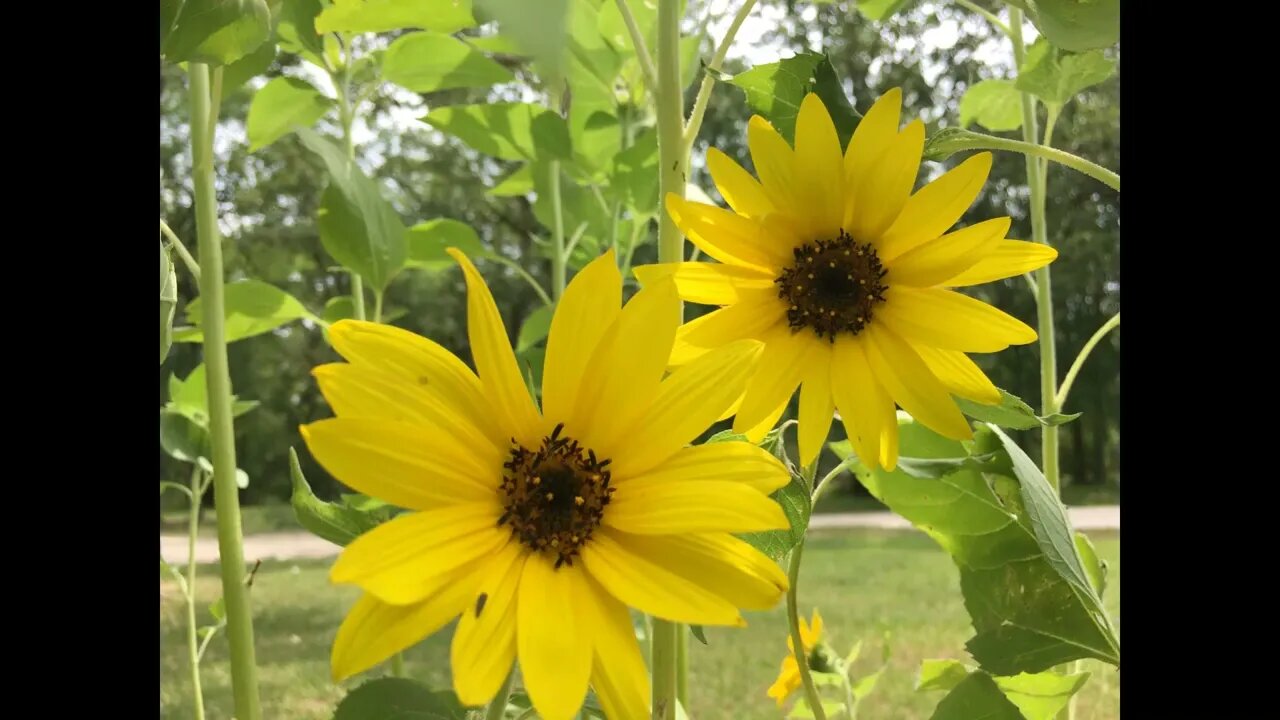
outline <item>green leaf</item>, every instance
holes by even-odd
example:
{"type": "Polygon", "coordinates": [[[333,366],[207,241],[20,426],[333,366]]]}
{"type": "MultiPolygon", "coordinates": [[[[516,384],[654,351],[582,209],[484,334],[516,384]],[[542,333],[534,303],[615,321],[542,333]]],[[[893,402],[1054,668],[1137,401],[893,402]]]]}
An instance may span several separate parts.
{"type": "Polygon", "coordinates": [[[316,19],[323,9],[320,0],[285,0],[276,32],[280,48],[285,51],[306,56],[310,54],[310,60],[323,67],[323,62],[320,58],[325,53],[321,34],[316,29],[316,19]]]}
{"type": "Polygon", "coordinates": [[[168,408],[160,410],[160,444],[165,453],[177,460],[190,463],[196,463],[198,459],[209,454],[210,438],[207,429],[185,414],[168,408]]]}
{"type": "Polygon", "coordinates": [[[789,143],[793,141],[796,119],[803,97],[811,92],[818,94],[831,115],[843,142],[850,137],[860,117],[850,104],[828,58],[823,54],[808,52],[773,63],[757,66],[732,78],[730,82],[743,90],[749,105],[767,119],[789,143]]]}
{"type": "Polygon", "coordinates": [[[915,0],[857,0],[857,8],[859,12],[869,19],[876,21],[882,21],[905,9],[910,4],[915,0]]]}
{"type": "Polygon", "coordinates": [[[419,683],[403,678],[385,677],[368,681],[349,693],[338,705],[332,720],[464,720],[466,711],[452,691],[434,691],[419,683]]]}
{"type": "Polygon", "coordinates": [[[337,261],[366,280],[375,291],[382,291],[404,264],[406,257],[405,228],[397,212],[380,193],[378,188],[340,148],[308,128],[295,130],[305,145],[323,160],[330,174],[330,183],[322,197],[318,223],[322,244],[337,261]]]}
{"type": "Polygon", "coordinates": [[[935,162],[943,162],[954,154],[965,150],[983,146],[989,141],[989,137],[960,128],[954,127],[947,127],[939,130],[927,138],[923,152],[923,159],[935,162]]]}
{"type": "Polygon", "coordinates": [[[471,259],[491,257],[492,253],[484,246],[476,232],[469,225],[453,219],[439,218],[421,223],[409,229],[407,234],[408,254],[407,266],[430,271],[446,270],[455,266],[456,262],[447,254],[446,249],[455,246],[471,259]]]}
{"type": "Polygon", "coordinates": [[[170,63],[197,62],[217,66],[230,64],[254,51],[271,35],[271,13],[266,0],[185,0],[174,14],[170,29],[162,44],[161,53],[170,63]]]}
{"type": "Polygon", "coordinates": [[[1061,106],[1068,102],[1080,92],[1113,76],[1117,68],[1117,63],[1109,58],[1100,50],[1077,53],[1062,52],[1042,39],[1030,48],[1019,71],[1015,85],[1018,90],[1034,94],[1047,104],[1061,106]]]}
{"type": "Polygon", "coordinates": [[[261,402],[254,400],[248,401],[234,401],[232,405],[232,413],[233,417],[239,417],[257,408],[261,402]]]}
{"type": "Polygon", "coordinates": [[[224,68],[221,92],[222,102],[227,102],[241,86],[245,85],[249,80],[265,73],[277,56],[277,48],[275,43],[265,42],[256,50],[224,68]]]}
{"type": "Polygon", "coordinates": [[[972,673],[959,682],[939,704],[930,720],[1025,720],[1016,706],[1008,700],[992,678],[984,673],[972,673]]]}
{"type": "Polygon", "coordinates": [[[520,328],[515,352],[520,353],[538,344],[547,337],[556,305],[545,305],[535,310],[525,319],[520,328]]]}
{"type": "Polygon", "coordinates": [[[488,35],[483,37],[464,36],[462,39],[474,47],[486,53],[515,56],[521,56],[521,51],[509,37],[502,35],[488,35]]]}
{"type": "Polygon", "coordinates": [[[1065,424],[1079,417],[1081,413],[1066,414],[1058,413],[1047,416],[1037,416],[1031,406],[1017,396],[1001,389],[1002,402],[998,405],[986,405],[958,397],[954,398],[961,411],[974,419],[1014,429],[1025,430],[1041,426],[1053,426],[1065,424]]]}
{"type": "Polygon", "coordinates": [[[488,191],[489,195],[497,197],[511,197],[528,195],[533,189],[533,176],[531,166],[526,163],[517,168],[494,187],[488,191]]]}
{"type": "MultiPolygon", "coordinates": [[[[228,343],[269,332],[281,326],[301,318],[310,317],[310,313],[292,296],[276,287],[257,280],[243,280],[227,284],[224,289],[224,307],[225,311],[224,330],[228,343]]],[[[175,339],[181,342],[203,342],[202,325],[202,298],[196,298],[187,305],[187,319],[194,327],[180,329],[175,334],[175,339]]]]}
{"type": "Polygon", "coordinates": [[[209,612],[217,623],[222,623],[225,619],[225,597],[219,597],[209,608],[209,612]]]}
{"type": "Polygon", "coordinates": [[[207,395],[206,372],[204,364],[200,364],[188,374],[185,379],[180,380],[174,375],[170,376],[169,385],[169,407],[204,425],[207,421],[207,395]]]}
{"type": "Polygon", "coordinates": [[[273,79],[256,93],[250,106],[246,122],[247,133],[250,141],[250,151],[255,151],[271,144],[294,130],[295,126],[309,127],[322,117],[334,105],[334,101],[322,94],[310,84],[298,78],[281,76],[273,79]]]}
{"type": "Polygon", "coordinates": [[[692,624],[688,626],[691,634],[705,646],[709,644],[705,636],[703,626],[692,624]]]}
{"type": "Polygon", "coordinates": [[[791,482],[786,486],[772,493],[771,497],[781,506],[791,526],[789,530],[777,530],[741,535],[742,539],[775,560],[782,561],[786,556],[804,537],[812,510],[809,493],[801,479],[793,474],[791,482]]]}
{"type": "Polygon", "coordinates": [[[295,451],[291,448],[289,461],[292,486],[291,504],[299,524],[316,536],[341,546],[345,546],[362,534],[378,526],[381,519],[370,512],[358,510],[343,504],[325,502],[316,497],[302,473],[295,451]]]}
{"type": "Polygon", "coordinates": [[[1067,706],[1074,694],[1080,690],[1089,678],[1089,673],[1065,675],[1049,672],[1032,674],[1025,673],[1010,677],[996,677],[995,682],[1007,699],[1018,707],[1024,720],[1052,720],[1067,706]]]}
{"type": "Polygon", "coordinates": [[[442,131],[455,136],[477,151],[503,160],[529,160],[540,157],[567,160],[572,155],[567,125],[558,114],[542,106],[529,103],[504,102],[479,105],[449,106],[434,109],[422,120],[442,131]]]}
{"type": "Polygon", "coordinates": [[[453,88],[484,87],[513,80],[514,76],[508,70],[458,39],[440,33],[423,31],[404,35],[395,40],[387,50],[381,66],[384,79],[412,91],[424,93],[453,88]]]}
{"type": "Polygon", "coordinates": [[[1075,535],[1075,544],[1090,581],[1100,599],[1103,595],[1106,587],[1106,581],[1108,569],[1108,565],[1098,557],[1095,547],[1087,535],[1077,531],[1075,535]]]}
{"type": "Polygon", "coordinates": [[[650,128],[637,135],[630,147],[615,156],[610,182],[610,189],[619,195],[626,206],[638,215],[650,216],[657,212],[658,202],[658,170],[659,158],[656,132],[650,128]]]}
{"type": "MultiPolygon", "coordinates": [[[[598,31],[614,48],[629,55],[634,54],[632,38],[615,0],[610,0],[601,4],[598,17],[598,31]]],[[[628,0],[627,4],[650,53],[656,53],[658,0],[628,0]]]]}
{"type": "Polygon", "coordinates": [[[477,14],[483,14],[483,20],[496,20],[502,34],[509,38],[524,54],[533,59],[539,78],[557,95],[564,75],[565,41],[568,34],[570,4],[569,0],[540,0],[535,11],[526,0],[476,0],[477,14]]]}
{"type": "Polygon", "coordinates": [[[354,301],[352,296],[347,295],[331,298],[326,304],[322,312],[321,317],[326,323],[332,324],[340,320],[355,318],[354,301]]]}
{"type": "Polygon", "coordinates": [[[1021,96],[1013,81],[1000,79],[981,81],[969,87],[960,101],[960,122],[963,127],[967,127],[976,122],[994,132],[1009,131],[1019,129],[1022,123],[1021,96]]]}
{"type": "Polygon", "coordinates": [[[168,250],[162,241],[160,247],[160,364],[164,362],[169,352],[172,342],[172,327],[176,309],[177,295],[177,282],[175,268],[168,250]]]}
{"type": "Polygon", "coordinates": [[[961,683],[970,673],[969,668],[959,661],[954,660],[927,659],[922,662],[916,686],[916,691],[951,690],[961,683]]]}
{"type": "Polygon", "coordinates": [[[324,9],[315,20],[315,30],[320,33],[375,33],[406,29],[423,29],[449,33],[477,25],[472,13],[472,0],[333,0],[332,4],[324,9]]]}
{"type": "Polygon", "coordinates": [[[1120,0],[1024,0],[1030,18],[1045,37],[1055,45],[1066,50],[1078,52],[1109,47],[1117,42],[1119,37],[1120,0]]]}

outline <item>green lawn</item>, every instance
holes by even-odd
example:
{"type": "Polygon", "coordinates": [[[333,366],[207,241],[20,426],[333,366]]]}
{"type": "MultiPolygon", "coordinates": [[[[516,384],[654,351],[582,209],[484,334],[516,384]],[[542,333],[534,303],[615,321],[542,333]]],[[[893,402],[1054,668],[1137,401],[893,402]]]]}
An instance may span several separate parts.
{"type": "MultiPolygon", "coordinates": [[[[958,574],[950,559],[925,537],[915,532],[843,531],[812,536],[806,551],[800,586],[801,611],[807,617],[816,603],[826,621],[827,633],[841,654],[857,639],[865,639],[859,669],[872,670],[879,660],[884,630],[891,630],[892,659],[874,694],[861,706],[860,715],[870,720],[927,719],[941,695],[912,692],[922,658],[965,658],[963,643],[972,633],[958,590],[958,574]]],[[[328,719],[345,690],[329,681],[328,655],[331,638],[358,591],[327,584],[328,562],[264,563],[254,581],[253,594],[264,718],[328,719]]],[[[749,627],[740,630],[707,629],[708,647],[692,641],[691,715],[699,720],[760,720],[783,717],[765,694],[785,650],[785,611],[781,605],[773,612],[748,614],[749,627]]],[[[167,719],[192,717],[181,595],[169,582],[161,581],[161,715],[167,719]]],[[[1076,720],[1110,720],[1119,717],[1119,679],[1115,668],[1087,661],[1093,675],[1081,693],[1076,720]]],[[[203,663],[203,679],[209,720],[228,720],[231,706],[225,637],[213,640],[203,663]]],[[[406,653],[408,674],[441,687],[448,682],[448,627],[406,653]]],[[[1095,534],[1099,554],[1111,565],[1106,604],[1119,622],[1119,539],[1117,534],[1095,534]]],[[[211,602],[219,594],[215,567],[202,567],[197,585],[202,602],[211,602]]]]}

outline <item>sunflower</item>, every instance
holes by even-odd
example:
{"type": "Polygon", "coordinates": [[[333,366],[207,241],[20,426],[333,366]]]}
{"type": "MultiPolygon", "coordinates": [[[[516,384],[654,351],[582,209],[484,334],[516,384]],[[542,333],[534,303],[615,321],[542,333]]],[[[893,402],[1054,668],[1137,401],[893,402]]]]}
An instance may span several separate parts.
{"type": "Polygon", "coordinates": [[[731,534],[787,528],[787,519],[768,493],[789,482],[788,470],[771,454],[747,442],[725,442],[686,447],[740,396],[762,346],[753,340],[734,343],[664,376],[679,321],[679,300],[673,283],[654,283],[621,307],[622,282],[612,251],[584,267],[565,291],[551,322],[539,410],[523,380],[489,288],[465,255],[450,249],[467,278],[469,340],[478,375],[438,344],[409,332],[381,324],[342,320],[329,329],[334,347],[348,362],[320,366],[313,372],[336,416],[302,427],[305,442],[319,463],[349,487],[410,511],[360,536],[345,548],[331,570],[331,581],[359,586],[363,592],[339,629],[331,652],[335,681],[372,667],[461,616],[450,647],[454,688],[464,705],[483,705],[496,694],[517,656],[526,690],[542,718],[568,720],[579,710],[590,683],[610,718],[648,717],[649,683],[628,607],[674,622],[745,626],[740,610],[773,608],[788,584],[777,564],[731,534]]]}
{"type": "MultiPolygon", "coordinates": [[[[783,705],[790,694],[801,687],[802,683],[797,662],[795,656],[793,640],[789,635],[787,641],[788,653],[783,659],[778,677],[766,693],[770,697],[775,698],[779,707],[783,705]]],[[[811,625],[805,622],[804,618],[799,618],[800,632],[803,647],[803,655],[807,660],[809,655],[821,640],[823,628],[823,621],[816,607],[813,612],[811,625]]]]}
{"type": "Polygon", "coordinates": [[[671,362],[676,367],[715,347],[744,338],[759,339],[767,346],[736,410],[734,429],[758,440],[778,420],[798,385],[800,458],[806,466],[818,456],[837,408],[857,455],[869,465],[893,469],[898,454],[895,404],[941,435],[958,440],[971,438],[971,430],[952,395],[991,405],[1001,401],[1000,392],[965,353],[987,353],[1035,341],[1037,333],[1025,323],[952,289],[1012,277],[1049,264],[1058,253],[1047,245],[1008,239],[1009,217],[995,218],[947,233],[979,194],[991,167],[991,153],[978,153],[912,194],[922,155],[925,126],[916,119],[899,131],[901,92],[895,88],[881,97],[860,121],[844,154],[832,120],[817,95],[805,96],[797,116],[794,149],[760,116],[750,118],[747,141],[759,181],[717,149],[708,150],[706,166],[732,211],[668,195],[664,204],[672,219],[697,247],[720,263],[670,263],[637,267],[634,272],[643,285],[674,277],[682,299],[723,307],[680,327],[671,362]]]}

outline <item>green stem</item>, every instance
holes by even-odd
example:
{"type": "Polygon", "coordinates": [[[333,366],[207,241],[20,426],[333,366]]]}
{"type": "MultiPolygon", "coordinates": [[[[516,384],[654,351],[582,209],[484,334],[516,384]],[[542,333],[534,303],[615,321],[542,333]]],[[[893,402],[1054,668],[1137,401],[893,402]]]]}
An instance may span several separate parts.
{"type": "Polygon", "coordinates": [[[689,687],[688,683],[689,667],[690,632],[687,626],[680,623],[677,628],[676,684],[676,695],[681,706],[687,709],[689,701],[689,687]]]}
{"type": "Polygon", "coordinates": [[[1055,405],[1059,410],[1064,407],[1071,388],[1085,361],[1099,342],[1112,330],[1120,326],[1120,314],[1117,313],[1100,327],[1086,343],[1074,360],[1058,390],[1055,400],[1055,405]]]}
{"type": "Polygon", "coordinates": [[[1117,191],[1120,191],[1120,175],[1083,158],[1058,149],[1044,146],[1034,141],[1034,132],[1028,134],[1024,123],[1024,137],[1028,138],[1026,142],[973,132],[963,133],[964,142],[953,140],[947,144],[955,149],[978,150],[1000,150],[1018,152],[1028,156],[1027,162],[1031,163],[1033,158],[1039,158],[1057,163],[1093,178],[1117,191]]]}
{"type": "Polygon", "coordinates": [[[560,165],[559,161],[552,161],[550,165],[551,179],[551,199],[553,207],[553,241],[552,272],[552,297],[557,301],[563,293],[566,283],[566,268],[568,256],[565,244],[564,225],[561,188],[560,165]]]}
{"type": "MultiPolygon", "coordinates": [[[[349,160],[354,161],[355,156],[352,132],[355,110],[350,98],[350,76],[351,60],[349,46],[341,71],[331,72],[330,76],[338,98],[339,117],[342,131],[343,148],[349,160]]],[[[363,282],[362,276],[352,271],[351,276],[351,289],[354,315],[357,320],[367,319],[363,282]]]]}
{"type": "Polygon", "coordinates": [[[197,466],[193,468],[190,483],[190,502],[189,506],[187,576],[186,582],[187,618],[187,634],[193,699],[196,720],[203,720],[205,715],[199,666],[200,658],[196,609],[196,550],[201,500],[201,469],[197,466]]]}
{"type": "Polygon", "coordinates": [[[391,671],[393,677],[402,678],[406,676],[403,656],[400,652],[392,656],[391,671]]]}
{"type": "Polygon", "coordinates": [[[825,712],[811,675],[807,657],[800,631],[797,595],[798,577],[804,545],[803,538],[792,551],[789,568],[789,588],[787,594],[787,611],[794,656],[796,660],[804,689],[806,702],[816,720],[826,720],[825,712]]]}
{"type": "Polygon", "coordinates": [[[218,100],[210,97],[209,67],[201,63],[191,63],[189,67],[194,193],[199,253],[202,263],[201,290],[209,423],[211,437],[220,562],[230,656],[230,664],[235,713],[237,720],[261,720],[252,619],[245,579],[241,517],[236,479],[236,460],[226,337],[224,325],[224,287],[222,251],[217,219],[213,161],[213,135],[207,121],[218,100]]]}
{"type": "Polygon", "coordinates": [[[201,271],[199,265],[189,251],[163,219],[160,219],[160,231],[170,240],[171,244],[195,280],[198,288],[201,271]]]}
{"type": "Polygon", "coordinates": [[[492,259],[510,268],[526,281],[544,303],[548,305],[553,304],[553,300],[547,293],[536,279],[518,263],[504,256],[494,256],[492,259]]]}
{"type": "Polygon", "coordinates": [[[685,196],[688,155],[684,141],[683,98],[680,79],[679,27],[681,4],[679,0],[658,0],[658,85],[655,93],[660,161],[659,190],[660,221],[658,243],[658,262],[663,263],[683,261],[683,238],[679,229],[664,208],[668,195],[685,196]]]}
{"type": "Polygon", "coordinates": [[[374,309],[373,322],[378,323],[382,323],[383,303],[383,292],[375,290],[374,295],[374,309]]]}
{"type": "Polygon", "coordinates": [[[956,0],[957,4],[970,10],[975,13],[980,15],[1007,36],[1012,36],[1012,31],[1009,25],[1005,24],[998,16],[973,2],[969,0],[956,0]]]}
{"type": "Polygon", "coordinates": [[[812,493],[811,500],[811,507],[815,507],[830,482],[846,470],[857,462],[855,458],[850,457],[839,464],[818,482],[812,493]]]}
{"type": "Polygon", "coordinates": [[[642,34],[626,0],[616,0],[616,4],[626,26],[634,47],[635,54],[640,65],[644,80],[648,87],[653,89],[658,87],[658,78],[653,59],[647,47],[642,34]]]}
{"type": "Polygon", "coordinates": [[[502,720],[505,716],[505,712],[514,683],[515,673],[513,665],[500,689],[489,705],[484,716],[485,720],[502,720]]]}
{"type": "Polygon", "coordinates": [[[676,675],[678,662],[677,624],[654,617],[652,633],[652,704],[654,720],[674,720],[677,697],[677,684],[676,675]]]}
{"type": "Polygon", "coordinates": [[[684,130],[685,156],[689,153],[700,129],[713,87],[716,81],[712,71],[718,72],[737,32],[755,5],[757,0],[744,0],[717,48],[708,67],[709,72],[705,72],[691,111],[687,126],[684,130]]]}

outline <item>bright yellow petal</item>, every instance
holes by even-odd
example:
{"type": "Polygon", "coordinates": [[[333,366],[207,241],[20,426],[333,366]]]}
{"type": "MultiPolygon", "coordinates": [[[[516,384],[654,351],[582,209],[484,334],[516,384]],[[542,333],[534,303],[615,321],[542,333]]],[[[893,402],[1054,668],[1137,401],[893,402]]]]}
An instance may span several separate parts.
{"type": "Polygon", "coordinates": [[[915,349],[929,368],[952,394],[989,405],[996,405],[1001,402],[1002,396],[999,390],[973,361],[963,353],[919,344],[915,349]]]}
{"type": "MultiPolygon", "coordinates": [[[[766,450],[749,442],[728,441],[685,447],[654,468],[640,475],[638,479],[648,483],[665,483],[678,484],[717,481],[737,483],[764,493],[769,493],[788,484],[790,480],[789,473],[779,460],[766,450]]],[[[615,471],[614,478],[619,485],[631,482],[630,478],[615,471]]]]}
{"type": "Polygon", "coordinates": [[[706,430],[742,392],[761,349],[760,343],[749,340],[735,342],[706,354],[677,369],[653,391],[648,392],[649,401],[643,413],[636,416],[627,433],[615,444],[594,446],[613,460],[612,471],[620,477],[635,477],[657,467],[706,430]]]}
{"type": "Polygon", "coordinates": [[[548,720],[571,720],[580,709],[587,691],[592,665],[592,637],[596,630],[578,609],[591,600],[581,568],[564,564],[557,570],[550,559],[542,554],[531,554],[525,564],[519,587],[517,628],[519,659],[524,685],[540,716],[548,720]]]}
{"type": "Polygon", "coordinates": [[[594,657],[591,678],[591,683],[608,718],[648,718],[650,714],[650,687],[647,667],[638,643],[628,608],[612,596],[588,575],[586,579],[592,601],[585,604],[583,610],[592,614],[594,657]]]}
{"type": "Polygon", "coordinates": [[[764,339],[765,345],[757,369],[748,382],[746,395],[733,424],[734,431],[740,433],[755,426],[771,413],[779,404],[789,400],[804,376],[811,368],[810,359],[824,351],[817,343],[822,342],[808,331],[793,333],[789,327],[778,326],[764,339]]]}
{"type": "Polygon", "coordinates": [[[883,324],[908,341],[964,352],[997,352],[1013,345],[1029,344],[1038,339],[1035,330],[1019,320],[983,302],[950,290],[935,288],[890,287],[885,294],[886,301],[876,307],[874,324],[883,324]]]}
{"type": "Polygon", "coordinates": [[[865,340],[861,336],[857,338],[840,338],[835,346],[831,363],[831,385],[834,401],[841,415],[847,436],[860,460],[871,467],[877,465],[882,454],[881,441],[885,419],[894,417],[894,405],[871,371],[864,349],[865,340]]]}
{"type": "Polygon", "coordinates": [[[590,541],[581,548],[581,560],[586,571],[612,595],[627,605],[655,616],[673,621],[697,624],[744,626],[745,622],[734,605],[700,582],[687,579],[668,567],[668,558],[652,558],[630,548],[630,541],[640,536],[627,535],[606,527],[601,527],[594,532],[590,541]]]}
{"type": "Polygon", "coordinates": [[[753,488],[735,482],[709,481],[693,483],[655,482],[641,479],[620,483],[604,515],[603,524],[634,534],[664,534],[722,532],[753,532],[789,528],[789,523],[780,506],[773,500],[753,488]]]}
{"type": "Polygon", "coordinates": [[[703,589],[717,595],[736,607],[752,610],[766,610],[774,608],[788,587],[787,579],[781,568],[741,540],[726,533],[671,535],[634,535],[611,530],[609,536],[635,556],[663,566],[668,570],[703,589]]]}
{"type": "Polygon", "coordinates": [[[1058,257],[1058,250],[1041,243],[1005,239],[998,242],[991,252],[967,270],[945,281],[945,285],[951,287],[961,287],[981,284],[1015,276],[1038,269],[1048,264],[1058,257]]]}
{"type": "Polygon", "coordinates": [[[342,320],[329,327],[329,338],[335,350],[351,363],[370,367],[403,378],[406,382],[419,384],[424,391],[437,395],[462,418],[481,430],[495,443],[500,445],[509,442],[509,437],[492,418],[479,379],[464,363],[443,347],[419,335],[389,325],[353,320],[342,320]]]}
{"type": "Polygon", "coordinates": [[[371,668],[435,632],[461,613],[470,600],[478,578],[477,571],[459,573],[437,593],[420,603],[409,605],[389,605],[366,593],[355,603],[338,629],[331,652],[331,669],[333,680],[338,682],[371,668]]]}
{"type": "Polygon", "coordinates": [[[807,222],[809,232],[815,237],[831,238],[837,235],[842,225],[844,210],[844,183],[843,160],[839,138],[834,124],[825,106],[817,94],[810,93],[802,101],[795,125],[795,159],[798,185],[802,195],[807,201],[807,212],[804,218],[807,222]]]}
{"type": "Polygon", "coordinates": [[[758,290],[772,288],[774,284],[773,276],[754,269],[718,263],[683,262],[646,265],[633,268],[634,275],[643,286],[649,286],[667,277],[673,277],[681,299],[690,302],[717,305],[731,305],[743,299],[742,290],[758,290]]]}
{"type": "Polygon", "coordinates": [[[802,684],[797,664],[793,655],[789,655],[784,658],[779,676],[767,692],[768,697],[775,698],[779,708],[783,707],[790,694],[799,688],[802,684]]]}
{"type": "Polygon", "coordinates": [[[893,224],[906,205],[919,170],[923,148],[925,133],[923,122],[914,119],[890,143],[868,175],[855,178],[852,187],[856,209],[846,228],[855,239],[861,242],[875,241],[893,224]]]}
{"type": "Polygon", "coordinates": [[[712,147],[707,150],[706,157],[707,167],[716,186],[727,203],[739,214],[751,217],[762,217],[774,211],[775,207],[758,181],[737,163],[717,148],[712,147]]]}
{"type": "Polygon", "coordinates": [[[507,545],[511,537],[510,529],[498,527],[496,521],[501,509],[494,503],[471,504],[401,515],[361,535],[345,547],[330,571],[330,581],[339,584],[354,584],[386,603],[400,605],[415,603],[437,591],[453,571],[475,563],[507,545]]]}
{"type": "Polygon", "coordinates": [[[904,285],[912,287],[931,287],[939,285],[967,270],[994,250],[1010,227],[1010,218],[1004,217],[981,222],[925,243],[901,255],[889,264],[885,282],[891,285],[904,285]]]}
{"type": "Polygon", "coordinates": [[[745,435],[750,442],[758,444],[777,424],[782,415],[790,404],[790,394],[780,400],[779,404],[757,423],[744,429],[741,434],[745,435]]]}
{"type": "Polygon", "coordinates": [[[955,224],[972,204],[986,181],[992,164],[991,152],[982,152],[974,155],[915,193],[892,225],[884,234],[877,248],[882,261],[888,263],[907,251],[938,237],[955,224]]]}
{"type": "Polygon", "coordinates": [[[786,307],[778,297],[775,289],[769,288],[758,290],[743,290],[738,303],[709,313],[682,325],[678,330],[670,361],[671,366],[680,366],[709,351],[740,339],[760,339],[776,325],[785,322],[786,307]]]}
{"type": "Polygon", "coordinates": [[[776,243],[764,232],[760,222],[718,207],[690,201],[673,194],[668,194],[664,203],[668,214],[689,240],[709,256],[725,264],[754,268],[764,272],[772,272],[787,262],[790,249],[776,243]]]}
{"type": "Polygon", "coordinates": [[[327,471],[344,484],[360,492],[404,508],[427,510],[454,503],[496,502],[501,468],[484,462],[482,455],[454,442],[451,436],[430,427],[368,418],[329,418],[299,428],[312,455],[327,471]]]}
{"type": "Polygon", "coordinates": [[[544,416],[552,423],[563,422],[571,418],[578,399],[579,384],[593,352],[601,339],[619,315],[622,302],[622,281],[613,251],[609,251],[582,268],[568,285],[559,301],[550,326],[542,383],[542,397],[544,416]]]}
{"type": "Polygon", "coordinates": [[[479,706],[488,703],[500,688],[516,657],[517,593],[528,551],[520,543],[511,542],[490,562],[474,592],[474,602],[464,608],[451,645],[451,668],[455,691],[464,705],[479,706]]]}
{"type": "Polygon", "coordinates": [[[823,621],[816,607],[813,611],[811,622],[806,625],[801,618],[801,634],[802,642],[807,651],[812,649],[822,637],[823,629],[823,621]]]}
{"type": "Polygon", "coordinates": [[[754,166],[764,189],[777,210],[798,220],[804,219],[806,209],[800,198],[796,185],[794,152],[787,142],[768,121],[759,116],[751,116],[748,125],[748,144],[754,166]]]}
{"type": "Polygon", "coordinates": [[[872,176],[872,171],[882,155],[898,135],[901,105],[901,88],[893,88],[880,97],[873,105],[858,124],[852,136],[844,158],[845,192],[845,203],[844,228],[850,228],[854,212],[862,212],[855,204],[855,195],[852,191],[859,179],[872,176]]]}
{"type": "Polygon", "coordinates": [[[910,345],[892,332],[879,325],[872,325],[864,330],[868,336],[865,344],[868,360],[877,377],[897,403],[917,420],[936,432],[954,440],[967,440],[972,438],[972,430],[946,389],[910,345]]]}
{"type": "Polygon", "coordinates": [[[535,444],[542,437],[542,421],[517,364],[505,327],[494,300],[482,277],[468,258],[455,248],[447,248],[449,253],[463,269],[468,289],[467,310],[468,334],[473,360],[493,410],[509,435],[527,446],[535,444]]]}
{"type": "Polygon", "coordinates": [[[567,434],[603,454],[619,445],[625,433],[650,406],[667,364],[679,321],[680,303],[674,283],[665,281],[643,289],[630,299],[614,323],[604,334],[579,381],[578,402],[570,421],[566,423],[567,434]]]}
{"type": "Polygon", "coordinates": [[[818,457],[827,439],[834,416],[834,401],[830,385],[832,349],[812,354],[801,386],[798,416],[798,438],[801,466],[808,466],[818,457]]]}

